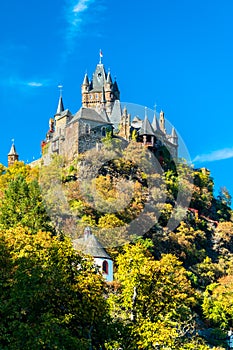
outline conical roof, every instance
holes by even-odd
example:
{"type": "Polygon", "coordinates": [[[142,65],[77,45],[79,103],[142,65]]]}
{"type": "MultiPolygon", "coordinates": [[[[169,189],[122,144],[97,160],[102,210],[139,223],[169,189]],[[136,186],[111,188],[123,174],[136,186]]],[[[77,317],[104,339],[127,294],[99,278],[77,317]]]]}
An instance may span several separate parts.
{"type": "Polygon", "coordinates": [[[16,149],[14,144],[13,142],[9,153],[8,154],[9,156],[14,155],[14,156],[18,156],[17,151],[16,153],[16,149]]]}
{"type": "Polygon", "coordinates": [[[173,138],[178,138],[177,132],[176,131],[174,127],[172,129],[172,133],[171,134],[173,138]]]}
{"type": "Polygon", "coordinates": [[[146,114],[144,121],[143,119],[142,125],[139,131],[139,135],[155,135],[152,127],[151,124],[148,119],[147,115],[146,114]]]}
{"type": "Polygon", "coordinates": [[[93,256],[94,258],[98,258],[111,259],[111,258],[107,253],[100,242],[98,240],[91,232],[90,228],[85,234],[84,232],[84,237],[77,239],[73,241],[73,245],[75,249],[83,251],[86,254],[93,256]]]}
{"type": "Polygon", "coordinates": [[[111,76],[110,71],[108,71],[107,78],[107,83],[111,84],[112,83],[112,79],[111,76]]]}
{"type": "Polygon", "coordinates": [[[59,97],[58,105],[57,109],[56,114],[59,114],[63,112],[64,111],[64,107],[63,103],[62,96],[59,97]]]}
{"type": "Polygon", "coordinates": [[[152,125],[154,131],[160,131],[161,132],[159,125],[159,123],[156,117],[156,114],[154,114],[153,120],[151,125],[152,125]]]}
{"type": "Polygon", "coordinates": [[[85,73],[84,80],[83,81],[83,85],[87,85],[88,86],[89,85],[89,81],[87,73],[85,73]]]}

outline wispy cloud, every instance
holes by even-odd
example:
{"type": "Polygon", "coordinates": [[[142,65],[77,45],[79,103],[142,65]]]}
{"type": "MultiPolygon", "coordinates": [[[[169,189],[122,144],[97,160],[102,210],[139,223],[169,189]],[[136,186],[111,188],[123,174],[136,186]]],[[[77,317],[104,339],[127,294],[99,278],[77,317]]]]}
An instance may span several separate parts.
{"type": "MultiPolygon", "coordinates": [[[[77,36],[81,34],[85,34],[84,26],[91,22],[95,22],[100,21],[100,13],[106,9],[103,5],[104,0],[67,0],[66,4],[65,13],[66,20],[67,24],[65,35],[65,39],[67,43],[67,47],[68,53],[72,52],[77,36]]],[[[97,31],[95,25],[95,31],[88,32],[92,34],[97,31]]]]}
{"type": "Polygon", "coordinates": [[[30,89],[37,88],[46,87],[52,84],[51,80],[49,79],[40,79],[32,80],[28,79],[28,80],[20,78],[21,77],[15,76],[11,76],[3,78],[0,81],[0,86],[3,86],[11,88],[23,88],[25,92],[25,89],[30,89]]]}
{"type": "Polygon", "coordinates": [[[44,84],[40,82],[33,81],[31,82],[26,83],[28,86],[33,87],[42,87],[44,84]]]}
{"type": "Polygon", "coordinates": [[[209,153],[198,155],[194,158],[192,162],[195,163],[211,162],[216,161],[232,158],[233,158],[233,147],[231,148],[226,148],[219,150],[213,151],[209,153]]]}

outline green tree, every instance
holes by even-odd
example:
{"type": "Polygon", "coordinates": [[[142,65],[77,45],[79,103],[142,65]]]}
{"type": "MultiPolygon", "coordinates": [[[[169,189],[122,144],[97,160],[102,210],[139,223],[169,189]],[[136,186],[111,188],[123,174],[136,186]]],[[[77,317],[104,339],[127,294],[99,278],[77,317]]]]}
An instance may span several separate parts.
{"type": "Polygon", "coordinates": [[[229,275],[221,278],[217,282],[212,284],[208,286],[204,294],[204,298],[202,308],[203,306],[203,312],[206,318],[211,321],[213,325],[226,329],[233,326],[233,276],[229,275]]]}
{"type": "Polygon", "coordinates": [[[0,226],[5,229],[16,226],[20,224],[25,227],[30,228],[35,234],[39,229],[46,230],[52,230],[52,226],[50,224],[50,220],[45,207],[38,182],[35,180],[28,182],[26,180],[22,175],[18,175],[15,179],[10,181],[8,186],[5,191],[0,207],[0,226]]]}
{"type": "Polygon", "coordinates": [[[178,328],[179,322],[187,321],[191,313],[190,307],[194,304],[194,292],[187,278],[185,269],[176,257],[170,254],[165,255],[158,261],[154,260],[148,251],[140,241],[134,245],[125,245],[123,253],[118,256],[117,260],[118,270],[117,268],[116,278],[119,283],[118,291],[114,293],[110,296],[109,301],[114,316],[122,320],[131,327],[131,345],[130,349],[154,349],[156,344],[161,344],[169,346],[177,346],[176,342],[179,337],[179,333],[178,328]]]}
{"type": "Polygon", "coordinates": [[[107,336],[107,327],[108,313],[104,293],[104,282],[94,266],[92,261],[79,255],[73,248],[69,239],[60,240],[47,233],[39,232],[35,234],[31,234],[21,227],[0,232],[0,241],[1,261],[5,264],[0,266],[1,281],[0,286],[1,299],[0,306],[0,349],[15,350],[21,349],[28,350],[53,349],[65,350],[81,349],[79,350],[99,349],[107,336]]]}

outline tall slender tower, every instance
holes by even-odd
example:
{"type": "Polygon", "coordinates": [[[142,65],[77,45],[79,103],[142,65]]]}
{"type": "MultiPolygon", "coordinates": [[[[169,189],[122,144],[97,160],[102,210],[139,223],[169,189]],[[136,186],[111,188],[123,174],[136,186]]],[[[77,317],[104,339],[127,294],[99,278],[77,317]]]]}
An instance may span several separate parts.
{"type": "Polygon", "coordinates": [[[12,145],[10,151],[8,154],[8,167],[9,167],[15,163],[17,160],[18,162],[18,157],[19,157],[16,151],[15,144],[14,146],[14,142],[13,140],[12,145]]]}
{"type": "Polygon", "coordinates": [[[86,73],[84,76],[83,82],[81,86],[82,98],[82,106],[84,107],[91,108],[95,109],[100,107],[106,110],[107,115],[110,116],[114,105],[115,100],[120,100],[120,92],[116,80],[113,84],[110,72],[106,73],[102,60],[103,56],[101,52],[99,64],[98,62],[97,66],[90,82],[86,73]]]}

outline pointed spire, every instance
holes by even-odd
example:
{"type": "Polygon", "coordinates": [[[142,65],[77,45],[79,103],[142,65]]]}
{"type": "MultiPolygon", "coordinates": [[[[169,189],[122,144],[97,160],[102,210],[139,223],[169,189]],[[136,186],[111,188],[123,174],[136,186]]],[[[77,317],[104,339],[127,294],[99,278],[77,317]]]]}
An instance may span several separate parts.
{"type": "Polygon", "coordinates": [[[178,144],[178,136],[176,131],[174,127],[172,128],[171,137],[171,142],[176,145],[178,144]]]}
{"type": "Polygon", "coordinates": [[[64,107],[63,103],[62,96],[59,97],[58,105],[57,109],[56,114],[59,114],[64,111],[64,107]]]}
{"type": "Polygon", "coordinates": [[[12,165],[17,161],[18,161],[18,157],[19,157],[16,151],[16,149],[14,143],[14,138],[12,141],[12,145],[9,153],[8,154],[8,167],[12,165]]]}
{"type": "Polygon", "coordinates": [[[148,119],[147,115],[146,114],[144,121],[143,119],[142,125],[139,131],[139,134],[142,135],[154,135],[154,132],[150,122],[148,119]]]}
{"type": "Polygon", "coordinates": [[[83,79],[83,84],[81,85],[85,85],[88,86],[89,85],[89,81],[87,73],[85,73],[84,80],[83,79]]]}
{"type": "Polygon", "coordinates": [[[58,87],[60,91],[60,95],[57,108],[56,114],[59,114],[64,111],[64,107],[62,97],[62,90],[63,86],[62,85],[58,85],[58,87]]]}
{"type": "Polygon", "coordinates": [[[14,139],[12,139],[12,144],[9,154],[8,152],[8,156],[18,156],[17,151],[16,153],[16,149],[14,143],[14,139]]]}
{"type": "Polygon", "coordinates": [[[107,81],[106,82],[110,84],[112,84],[112,80],[110,72],[110,71],[109,69],[107,76],[107,81]]]}
{"type": "Polygon", "coordinates": [[[154,130],[155,131],[159,131],[160,130],[159,123],[156,116],[156,113],[154,113],[153,121],[152,122],[152,126],[154,130]]]}

